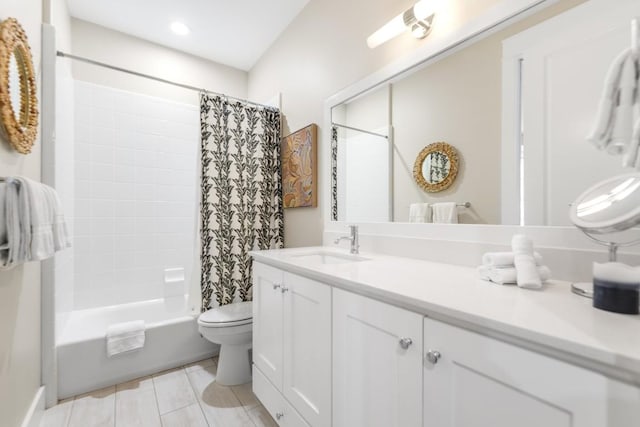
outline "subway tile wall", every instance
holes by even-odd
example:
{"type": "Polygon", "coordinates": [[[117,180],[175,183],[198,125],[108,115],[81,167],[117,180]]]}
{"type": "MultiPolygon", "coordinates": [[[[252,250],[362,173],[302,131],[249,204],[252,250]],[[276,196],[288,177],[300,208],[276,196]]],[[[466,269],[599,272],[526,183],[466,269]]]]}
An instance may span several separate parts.
{"type": "MultiPolygon", "coordinates": [[[[74,134],[74,90],[75,84],[72,76],[70,63],[66,61],[56,61],[56,94],[56,107],[55,124],[54,157],[42,160],[51,162],[54,173],[55,186],[61,201],[69,233],[73,233],[73,222],[75,195],[74,186],[74,159],[75,155],[74,134]]],[[[69,315],[74,308],[74,250],[72,248],[55,253],[53,261],[53,278],[55,297],[56,329],[56,336],[60,337],[69,315]]]]}
{"type": "Polygon", "coordinates": [[[185,267],[185,277],[190,277],[195,251],[197,201],[196,197],[199,133],[199,112],[195,94],[193,106],[77,81],[75,87],[75,169],[74,240],[75,246],[74,309],[82,309],[159,298],[163,297],[163,273],[165,268],[185,267]]]}

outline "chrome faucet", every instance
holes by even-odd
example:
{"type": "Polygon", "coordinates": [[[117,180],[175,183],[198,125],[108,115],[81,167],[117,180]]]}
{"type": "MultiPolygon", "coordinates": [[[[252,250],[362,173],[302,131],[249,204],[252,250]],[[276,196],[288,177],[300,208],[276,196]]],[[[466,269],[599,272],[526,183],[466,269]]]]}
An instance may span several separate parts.
{"type": "Polygon", "coordinates": [[[350,254],[359,254],[359,246],[358,225],[349,225],[350,231],[349,236],[342,236],[335,239],[334,243],[338,245],[341,240],[350,240],[350,254]]]}

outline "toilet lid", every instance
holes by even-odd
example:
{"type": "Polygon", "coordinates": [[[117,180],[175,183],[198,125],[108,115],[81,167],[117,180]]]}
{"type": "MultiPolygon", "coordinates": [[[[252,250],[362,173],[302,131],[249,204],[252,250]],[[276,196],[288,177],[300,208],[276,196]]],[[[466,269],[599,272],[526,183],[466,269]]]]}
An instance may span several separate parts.
{"type": "Polygon", "coordinates": [[[211,309],[201,314],[198,320],[203,323],[220,324],[247,323],[252,320],[252,304],[251,300],[246,302],[242,302],[229,304],[211,309]]]}

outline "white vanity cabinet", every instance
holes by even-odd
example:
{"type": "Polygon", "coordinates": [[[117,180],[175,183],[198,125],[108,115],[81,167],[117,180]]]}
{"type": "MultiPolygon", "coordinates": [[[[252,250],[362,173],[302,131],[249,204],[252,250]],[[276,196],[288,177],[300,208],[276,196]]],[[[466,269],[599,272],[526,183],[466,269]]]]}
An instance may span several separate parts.
{"type": "Polygon", "coordinates": [[[424,427],[514,427],[628,427],[640,425],[640,395],[638,389],[607,378],[599,374],[519,347],[427,318],[424,322],[424,427]]]}
{"type": "Polygon", "coordinates": [[[334,288],[333,295],[333,427],[419,427],[422,423],[422,357],[422,328],[423,316],[368,298],[334,288]]]}
{"type": "Polygon", "coordinates": [[[253,278],[254,303],[253,308],[253,340],[254,392],[281,426],[328,426],[331,422],[331,287],[327,285],[259,263],[254,263],[253,278]]]}

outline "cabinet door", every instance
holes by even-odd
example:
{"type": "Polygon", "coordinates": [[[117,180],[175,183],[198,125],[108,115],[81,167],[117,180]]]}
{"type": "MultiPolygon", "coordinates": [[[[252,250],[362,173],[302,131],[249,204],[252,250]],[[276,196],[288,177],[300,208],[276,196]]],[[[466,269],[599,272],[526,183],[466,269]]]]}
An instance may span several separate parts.
{"type": "Polygon", "coordinates": [[[599,427],[617,427],[637,425],[640,406],[637,389],[608,379],[601,375],[531,351],[430,319],[425,319],[424,332],[425,357],[424,368],[424,427],[431,427],[599,427]],[[435,351],[440,352],[440,358],[436,360],[433,356],[435,351]]]}
{"type": "Polygon", "coordinates": [[[282,329],[283,325],[282,304],[282,286],[283,274],[280,270],[258,263],[254,263],[253,276],[253,362],[261,371],[278,389],[282,389],[283,345],[282,329]]]}
{"type": "Polygon", "coordinates": [[[284,373],[283,394],[296,410],[313,426],[327,426],[331,424],[331,288],[327,285],[289,273],[284,273],[284,373]]]}
{"type": "Polygon", "coordinates": [[[281,394],[261,372],[261,371],[254,366],[253,373],[253,381],[252,385],[253,391],[268,412],[279,427],[309,427],[309,425],[287,401],[283,397],[281,394]]]}
{"type": "Polygon", "coordinates": [[[422,328],[423,316],[364,297],[334,288],[333,293],[333,427],[415,427],[422,425],[422,362],[422,328]]]}

